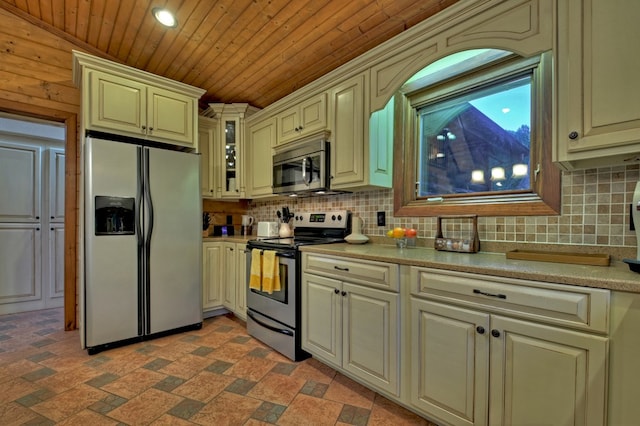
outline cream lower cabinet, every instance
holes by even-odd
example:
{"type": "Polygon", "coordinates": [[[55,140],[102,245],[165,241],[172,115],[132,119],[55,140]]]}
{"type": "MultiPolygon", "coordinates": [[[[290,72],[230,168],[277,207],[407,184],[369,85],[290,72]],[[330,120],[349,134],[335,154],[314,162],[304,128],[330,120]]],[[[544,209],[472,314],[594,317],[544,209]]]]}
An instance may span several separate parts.
{"type": "Polygon", "coordinates": [[[573,425],[605,425],[606,419],[608,337],[553,325],[570,320],[576,328],[601,331],[607,323],[609,293],[603,290],[591,289],[573,291],[542,284],[530,287],[495,281],[485,281],[470,274],[441,272],[413,268],[414,294],[411,298],[411,382],[410,403],[427,416],[450,425],[511,425],[534,424],[573,425]]]}
{"type": "Polygon", "coordinates": [[[223,263],[223,276],[222,280],[223,306],[245,321],[246,319],[246,252],[246,244],[241,243],[226,242],[222,243],[224,252],[223,263]]]}
{"type": "Polygon", "coordinates": [[[220,242],[203,242],[203,311],[205,312],[222,308],[223,305],[222,280],[224,253],[224,245],[220,242]]]}
{"type": "Polygon", "coordinates": [[[335,258],[312,255],[304,257],[302,280],[302,348],[318,359],[365,383],[373,388],[395,396],[399,395],[399,294],[395,291],[384,290],[376,288],[377,284],[369,286],[365,284],[367,278],[361,273],[371,266],[373,274],[378,274],[381,270],[387,272],[387,276],[397,284],[396,277],[390,277],[389,270],[397,274],[396,265],[384,265],[377,270],[374,262],[363,263],[341,260],[336,262],[335,258]],[[318,271],[329,264],[332,270],[324,277],[308,271],[318,271]],[[351,274],[360,284],[339,279],[340,275],[347,279],[351,274]]]}

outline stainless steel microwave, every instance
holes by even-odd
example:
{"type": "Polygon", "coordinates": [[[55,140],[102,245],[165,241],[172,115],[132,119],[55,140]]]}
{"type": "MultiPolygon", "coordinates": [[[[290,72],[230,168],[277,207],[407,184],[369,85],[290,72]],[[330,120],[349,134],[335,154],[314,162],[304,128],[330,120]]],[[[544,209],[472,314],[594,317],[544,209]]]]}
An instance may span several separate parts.
{"type": "Polygon", "coordinates": [[[290,143],[281,148],[277,148],[273,157],[273,194],[282,194],[310,195],[315,193],[321,194],[329,190],[329,174],[328,165],[330,161],[329,150],[329,144],[324,133],[315,137],[290,143]]]}

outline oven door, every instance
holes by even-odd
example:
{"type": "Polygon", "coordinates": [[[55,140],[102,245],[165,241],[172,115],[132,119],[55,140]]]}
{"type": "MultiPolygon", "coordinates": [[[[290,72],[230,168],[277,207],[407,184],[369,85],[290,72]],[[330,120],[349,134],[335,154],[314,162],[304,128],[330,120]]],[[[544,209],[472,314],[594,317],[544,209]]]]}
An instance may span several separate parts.
{"type": "Polygon", "coordinates": [[[284,252],[276,251],[276,260],[278,263],[280,279],[280,291],[275,291],[271,294],[254,289],[249,289],[249,282],[251,270],[252,254],[248,249],[246,269],[247,267],[247,308],[279,322],[290,327],[295,328],[296,310],[296,275],[295,254],[294,250],[284,252]]]}

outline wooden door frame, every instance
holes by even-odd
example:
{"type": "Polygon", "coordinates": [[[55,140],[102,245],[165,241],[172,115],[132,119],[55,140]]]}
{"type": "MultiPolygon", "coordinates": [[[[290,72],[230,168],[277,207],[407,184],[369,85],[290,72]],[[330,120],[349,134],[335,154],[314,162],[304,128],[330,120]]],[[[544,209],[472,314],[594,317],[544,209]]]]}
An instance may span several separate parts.
{"type": "Polygon", "coordinates": [[[77,283],[78,261],[77,254],[79,209],[78,208],[78,172],[79,168],[78,131],[78,113],[47,108],[38,106],[0,99],[0,111],[57,122],[64,123],[66,129],[65,134],[65,213],[64,224],[65,228],[64,247],[64,326],[65,330],[73,330],[77,328],[77,283]]]}

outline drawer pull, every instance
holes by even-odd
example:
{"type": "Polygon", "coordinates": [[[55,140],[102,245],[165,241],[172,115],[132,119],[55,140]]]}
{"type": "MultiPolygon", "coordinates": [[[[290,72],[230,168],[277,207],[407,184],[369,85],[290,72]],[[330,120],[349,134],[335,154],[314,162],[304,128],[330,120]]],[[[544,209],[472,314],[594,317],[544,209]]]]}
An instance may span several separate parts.
{"type": "Polygon", "coordinates": [[[500,298],[501,299],[505,299],[507,298],[506,295],[498,293],[499,294],[490,293],[482,291],[478,289],[474,289],[473,292],[474,294],[478,294],[490,297],[500,298]]]}
{"type": "Polygon", "coordinates": [[[336,270],[348,272],[349,270],[349,268],[340,267],[338,266],[334,266],[334,267],[336,270]]]}

